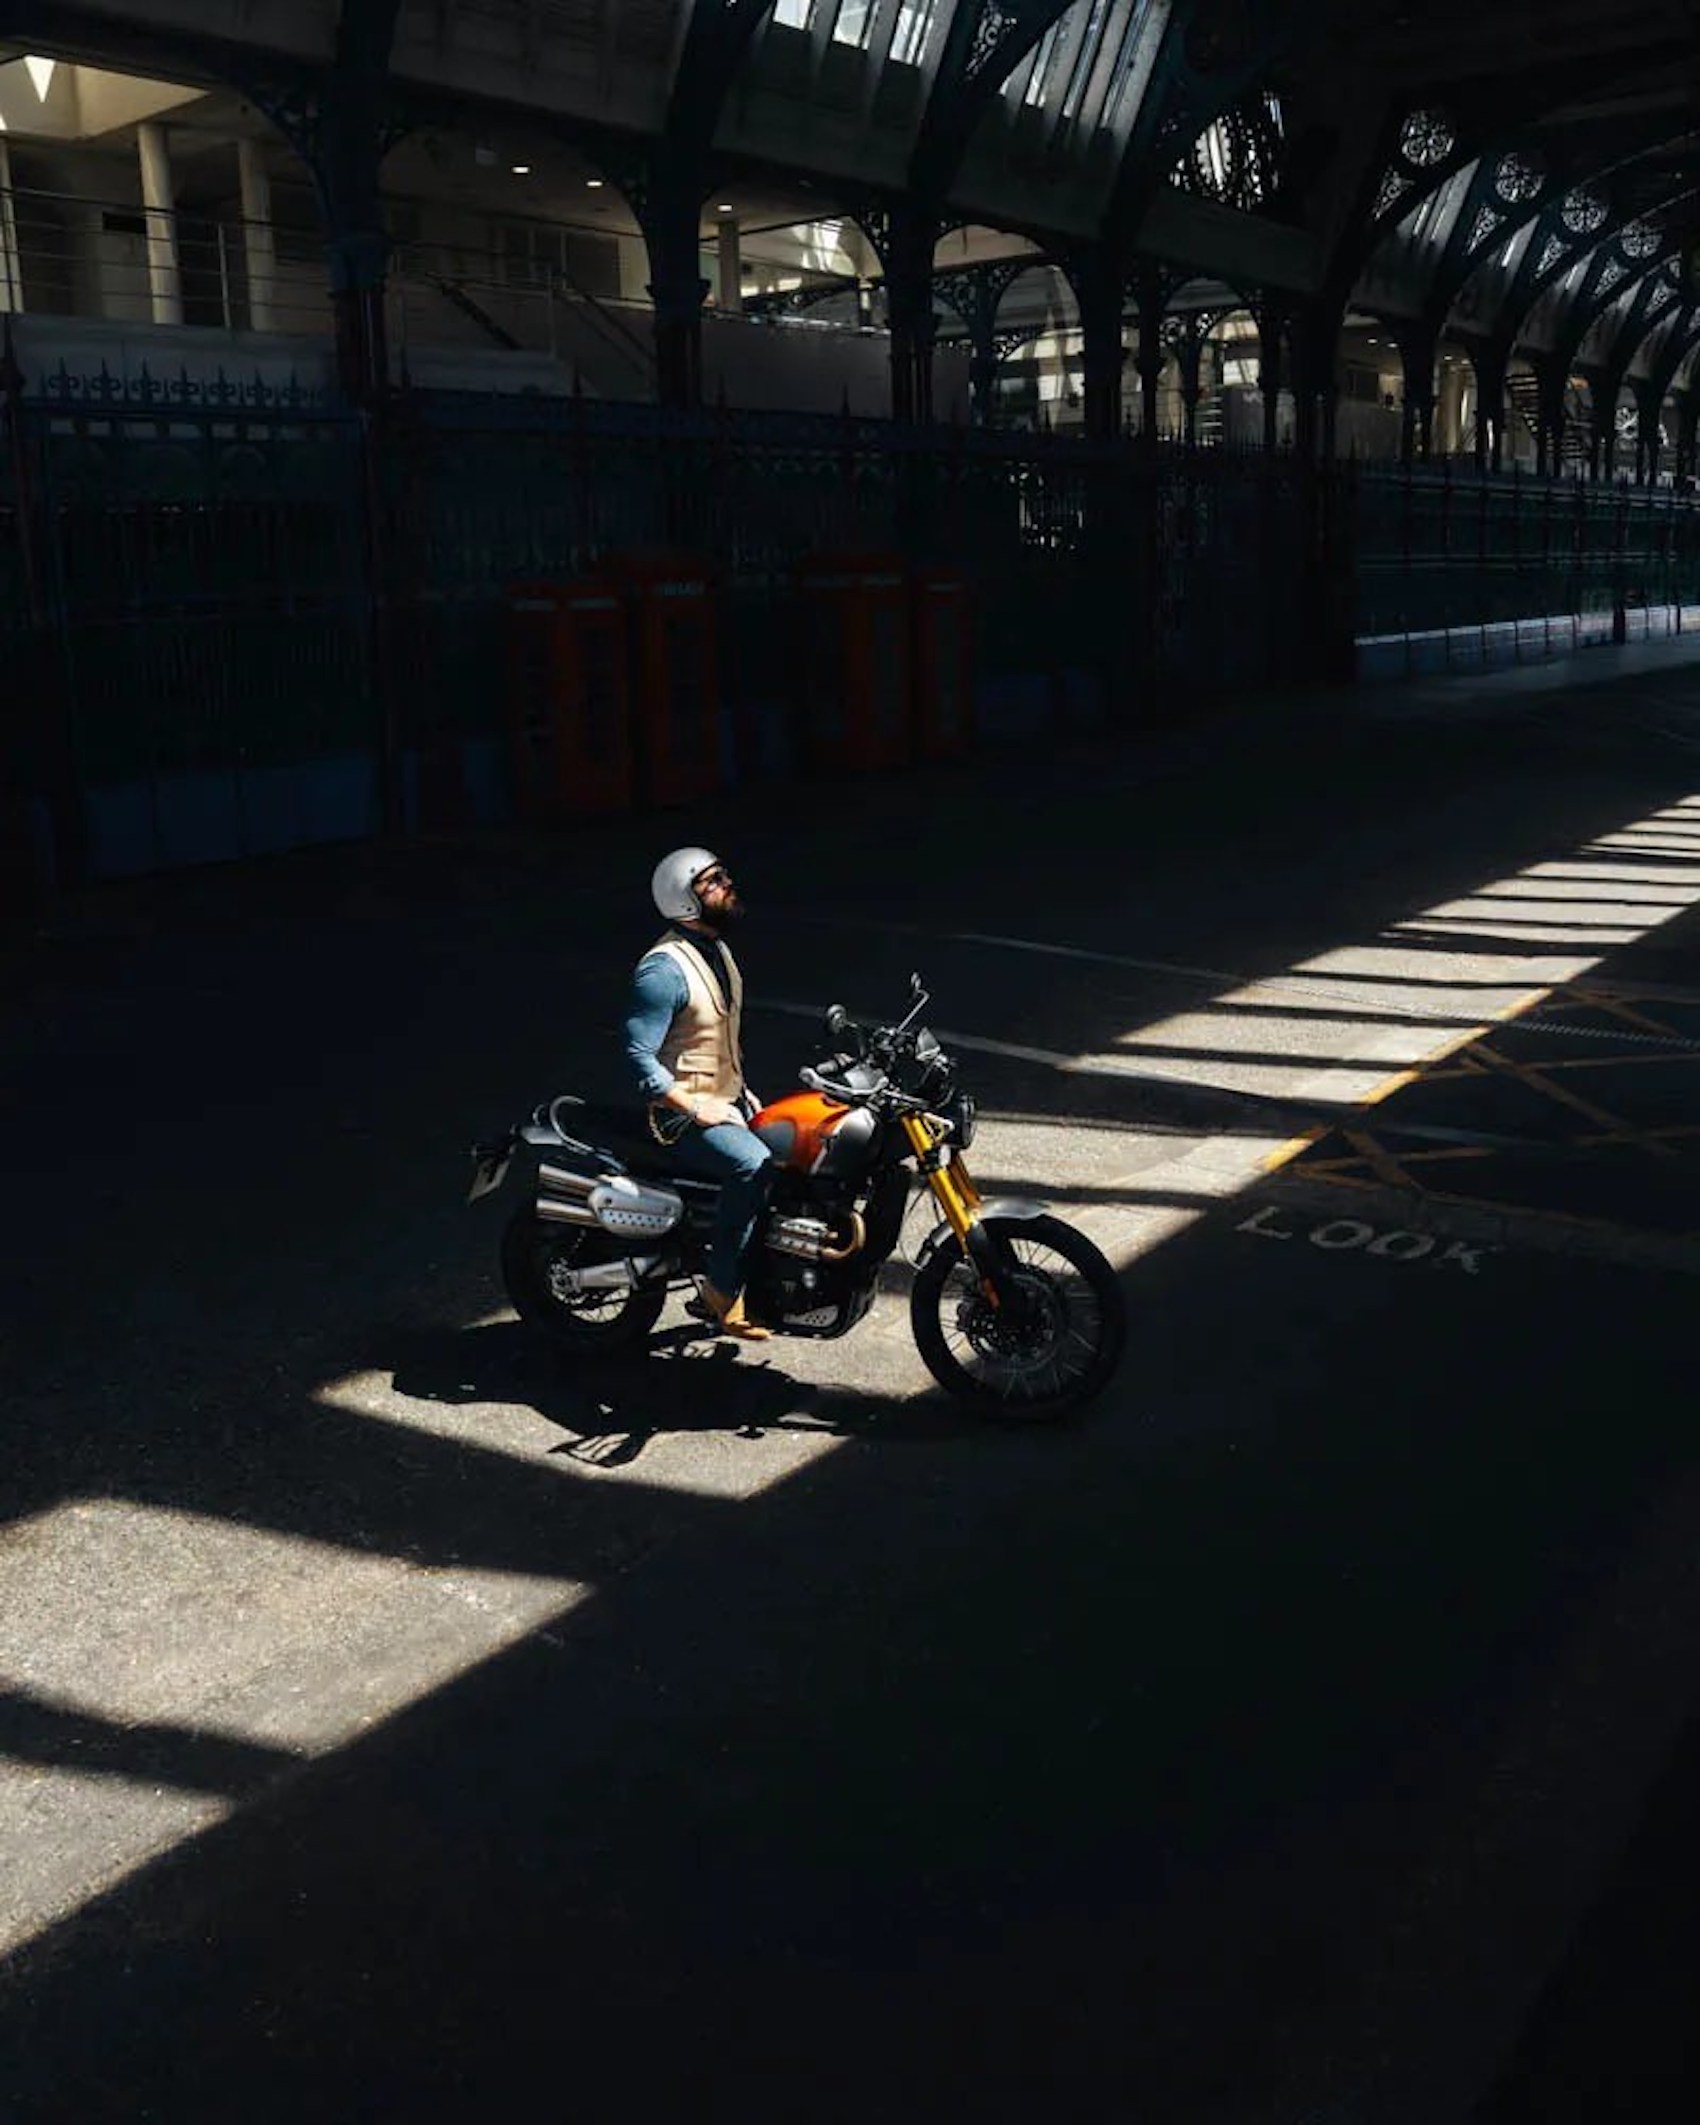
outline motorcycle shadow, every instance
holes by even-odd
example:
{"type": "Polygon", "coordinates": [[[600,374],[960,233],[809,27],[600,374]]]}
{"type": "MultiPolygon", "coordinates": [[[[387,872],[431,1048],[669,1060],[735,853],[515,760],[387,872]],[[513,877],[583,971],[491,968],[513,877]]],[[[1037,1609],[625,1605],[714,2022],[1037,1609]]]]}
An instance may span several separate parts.
{"type": "Polygon", "coordinates": [[[517,1320],[509,1319],[427,1338],[393,1371],[394,1392],[410,1399],[473,1406],[483,1404],[528,1407],[568,1435],[548,1451],[606,1467],[629,1465],[655,1437],[677,1433],[726,1433],[751,1440],[782,1431],[884,1442],[937,1443],[980,1429],[942,1395],[903,1398],[826,1386],[795,1377],[782,1362],[783,1341],[741,1345],[691,1323],[659,1331],[640,1350],[605,1358],[569,1358],[517,1320]]]}

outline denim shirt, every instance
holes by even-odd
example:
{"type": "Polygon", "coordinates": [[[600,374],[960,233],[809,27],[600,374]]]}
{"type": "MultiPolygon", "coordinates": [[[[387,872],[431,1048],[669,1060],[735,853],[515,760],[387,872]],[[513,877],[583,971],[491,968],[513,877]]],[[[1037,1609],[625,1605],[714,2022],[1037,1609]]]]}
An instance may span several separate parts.
{"type": "Polygon", "coordinates": [[[677,1081],[660,1059],[659,1052],[678,1012],[687,1005],[689,994],[685,976],[670,955],[654,951],[639,961],[634,975],[632,1000],[624,1026],[624,1047],[644,1100],[661,1100],[677,1081]]]}

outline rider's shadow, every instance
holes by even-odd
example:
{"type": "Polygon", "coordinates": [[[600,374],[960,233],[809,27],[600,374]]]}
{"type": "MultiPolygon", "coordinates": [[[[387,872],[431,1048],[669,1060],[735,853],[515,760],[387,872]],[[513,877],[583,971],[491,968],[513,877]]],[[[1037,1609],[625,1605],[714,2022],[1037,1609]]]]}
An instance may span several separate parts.
{"type": "Polygon", "coordinates": [[[628,1465],[657,1436],[668,1433],[727,1433],[753,1439],[780,1430],[869,1439],[901,1433],[909,1440],[962,1428],[932,1397],[913,1401],[822,1386],[797,1379],[774,1360],[774,1344],[741,1345],[690,1324],[660,1332],[636,1352],[603,1358],[569,1357],[522,1323],[511,1319],[425,1339],[394,1371],[394,1391],[411,1399],[469,1405],[485,1403],[530,1407],[568,1435],[549,1450],[602,1467],[628,1465]]]}

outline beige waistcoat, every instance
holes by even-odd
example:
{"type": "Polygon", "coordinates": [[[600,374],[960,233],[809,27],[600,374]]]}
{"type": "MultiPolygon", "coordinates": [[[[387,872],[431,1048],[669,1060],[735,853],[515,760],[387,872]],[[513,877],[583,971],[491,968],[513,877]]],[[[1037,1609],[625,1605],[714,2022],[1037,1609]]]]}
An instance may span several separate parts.
{"type": "Polygon", "coordinates": [[[730,1008],[723,999],[719,984],[704,957],[681,937],[670,933],[663,936],[645,957],[660,953],[670,957],[684,975],[688,1000],[676,1014],[659,1051],[659,1061],[687,1091],[736,1101],[745,1089],[741,1045],[742,975],[730,950],[721,942],[731,993],[730,1008]]]}

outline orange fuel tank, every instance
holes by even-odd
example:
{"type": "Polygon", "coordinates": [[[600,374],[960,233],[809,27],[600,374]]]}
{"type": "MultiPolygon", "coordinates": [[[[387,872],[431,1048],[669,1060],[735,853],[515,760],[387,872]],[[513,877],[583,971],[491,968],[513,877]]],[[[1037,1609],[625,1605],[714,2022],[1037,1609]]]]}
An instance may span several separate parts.
{"type": "Polygon", "coordinates": [[[817,1092],[799,1090],[767,1105],[758,1112],[750,1126],[768,1144],[776,1161],[794,1171],[812,1171],[834,1126],[853,1110],[817,1092]]]}
{"type": "Polygon", "coordinates": [[[879,1132],[875,1119],[865,1108],[848,1106],[819,1093],[800,1089],[760,1109],[750,1126],[769,1146],[777,1163],[792,1171],[852,1179],[868,1164],[879,1132]]]}

